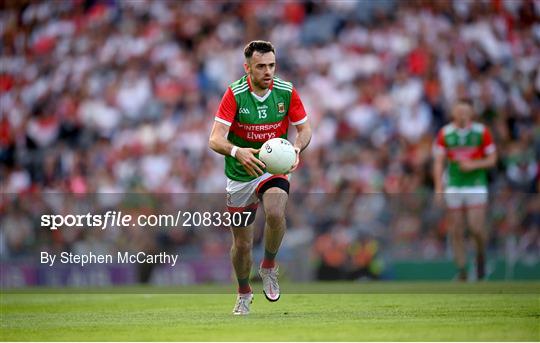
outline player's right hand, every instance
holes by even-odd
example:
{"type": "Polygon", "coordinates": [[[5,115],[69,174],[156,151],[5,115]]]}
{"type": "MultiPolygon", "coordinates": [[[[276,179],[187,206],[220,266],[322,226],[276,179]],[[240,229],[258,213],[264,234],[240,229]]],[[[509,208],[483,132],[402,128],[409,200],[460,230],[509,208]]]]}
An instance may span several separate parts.
{"type": "Polygon", "coordinates": [[[266,167],[264,163],[254,156],[259,153],[260,149],[246,148],[239,148],[236,153],[236,158],[242,165],[249,175],[256,177],[261,175],[264,173],[263,171],[266,167]]]}

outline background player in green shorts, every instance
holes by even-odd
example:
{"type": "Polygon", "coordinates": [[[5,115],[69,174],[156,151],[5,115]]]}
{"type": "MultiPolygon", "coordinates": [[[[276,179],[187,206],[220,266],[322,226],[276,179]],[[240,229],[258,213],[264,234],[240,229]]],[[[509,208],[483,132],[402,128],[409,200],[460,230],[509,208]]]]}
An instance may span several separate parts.
{"type": "Polygon", "coordinates": [[[433,174],[436,193],[440,194],[444,193],[446,204],[449,209],[448,218],[449,232],[451,236],[455,261],[459,270],[458,278],[466,281],[467,275],[465,267],[466,259],[464,228],[467,223],[476,244],[477,279],[483,279],[485,275],[485,253],[488,236],[485,225],[488,185],[487,168],[495,166],[497,158],[495,146],[490,131],[483,124],[472,121],[473,109],[470,102],[465,99],[461,99],[452,107],[452,115],[453,121],[442,128],[438,134],[434,146],[434,165],[433,174]],[[445,160],[448,161],[445,174],[445,160]]]}
{"type": "Polygon", "coordinates": [[[244,49],[246,75],[229,85],[218,108],[209,141],[210,148],[225,156],[225,172],[227,179],[227,204],[230,211],[252,212],[246,227],[232,227],[233,241],[231,256],[239,287],[237,301],[232,314],[241,315],[248,314],[253,296],[249,281],[250,272],[252,264],[253,222],[259,199],[263,202],[266,222],[264,232],[265,254],[259,270],[263,283],[263,291],[268,301],[276,301],[281,297],[277,277],[277,267],[274,261],[285,232],[285,210],[289,189],[289,175],[272,175],[265,172],[265,165],[258,158],[259,150],[263,143],[269,139],[278,137],[286,139],[289,124],[294,125],[298,133],[294,146],[297,153],[297,160],[291,171],[298,167],[298,154],[308,145],[311,138],[311,130],[304,107],[295,89],[291,83],[274,76],[276,67],[275,50],[271,42],[259,41],[252,41],[244,49]]]}

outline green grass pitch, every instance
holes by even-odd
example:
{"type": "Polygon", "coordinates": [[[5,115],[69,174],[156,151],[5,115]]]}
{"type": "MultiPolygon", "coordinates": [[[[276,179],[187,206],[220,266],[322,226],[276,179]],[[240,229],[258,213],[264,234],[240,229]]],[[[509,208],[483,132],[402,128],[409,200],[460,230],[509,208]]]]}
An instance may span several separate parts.
{"type": "Polygon", "coordinates": [[[230,315],[235,299],[232,286],[208,286],[175,288],[133,287],[69,291],[58,289],[34,289],[23,291],[3,290],[1,294],[1,340],[8,341],[296,341],[540,341],[540,282],[511,283],[495,282],[461,284],[455,283],[420,283],[374,282],[370,283],[340,283],[282,284],[282,299],[275,303],[268,302],[260,292],[261,284],[254,284],[255,297],[250,316],[238,317],[230,315]]]}

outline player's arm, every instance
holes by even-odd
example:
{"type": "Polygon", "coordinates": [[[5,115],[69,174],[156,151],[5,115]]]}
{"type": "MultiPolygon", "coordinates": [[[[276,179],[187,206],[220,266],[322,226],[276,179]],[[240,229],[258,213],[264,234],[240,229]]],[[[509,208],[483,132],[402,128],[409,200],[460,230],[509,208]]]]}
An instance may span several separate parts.
{"type": "Polygon", "coordinates": [[[434,186],[436,193],[441,193],[444,191],[443,176],[445,165],[446,156],[444,152],[434,152],[433,174],[434,186]]]}
{"type": "Polygon", "coordinates": [[[434,143],[433,148],[433,155],[434,159],[433,164],[433,179],[434,183],[435,193],[443,193],[444,191],[443,177],[445,166],[446,159],[447,155],[446,145],[443,132],[441,129],[438,134],[434,143]]]}
{"type": "Polygon", "coordinates": [[[297,136],[295,141],[293,145],[296,152],[296,162],[292,167],[290,171],[294,171],[298,166],[299,162],[299,156],[300,152],[304,150],[309,144],[311,140],[312,135],[312,131],[311,126],[308,120],[307,115],[304,108],[299,96],[295,89],[293,88],[292,96],[290,105],[291,119],[292,124],[296,127],[297,132],[297,136]]]}
{"type": "Polygon", "coordinates": [[[236,158],[242,165],[247,172],[252,176],[262,175],[263,173],[262,169],[265,168],[265,164],[254,156],[260,151],[258,149],[235,147],[226,137],[229,130],[229,126],[219,121],[214,121],[209,140],[209,147],[216,152],[225,155],[230,155],[236,158]]]}
{"type": "Polygon", "coordinates": [[[216,152],[223,155],[230,155],[234,146],[233,144],[228,141],[226,137],[229,131],[229,126],[221,122],[216,121],[215,120],[210,134],[209,143],[209,147],[216,152]]]}
{"type": "Polygon", "coordinates": [[[295,141],[294,146],[295,150],[299,153],[305,149],[309,144],[312,136],[312,130],[309,122],[307,120],[306,122],[302,124],[296,125],[297,133],[298,133],[295,141]]]}
{"type": "Polygon", "coordinates": [[[297,133],[298,133],[294,144],[293,145],[296,152],[296,160],[290,171],[291,172],[297,169],[300,160],[299,157],[300,152],[304,150],[308,146],[311,139],[312,134],[312,130],[310,125],[308,121],[302,124],[296,125],[297,133]]]}
{"type": "Polygon", "coordinates": [[[471,171],[479,169],[486,169],[491,168],[495,166],[497,161],[497,154],[495,151],[480,159],[473,159],[460,161],[460,169],[463,171],[471,171]]]}

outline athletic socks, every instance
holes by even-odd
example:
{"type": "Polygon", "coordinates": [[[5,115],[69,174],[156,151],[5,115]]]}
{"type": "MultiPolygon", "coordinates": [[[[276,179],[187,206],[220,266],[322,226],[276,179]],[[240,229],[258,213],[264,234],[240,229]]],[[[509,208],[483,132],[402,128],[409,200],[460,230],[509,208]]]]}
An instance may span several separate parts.
{"type": "Polygon", "coordinates": [[[246,278],[242,279],[238,279],[238,293],[241,294],[252,293],[252,290],[249,283],[249,278],[246,278]]]}
{"type": "Polygon", "coordinates": [[[275,258],[277,254],[278,253],[272,253],[268,251],[265,249],[264,257],[262,262],[261,264],[261,268],[274,268],[275,266],[275,258]]]}

